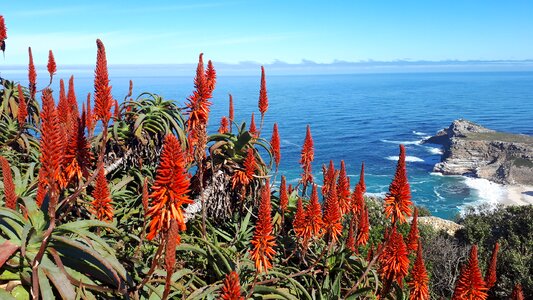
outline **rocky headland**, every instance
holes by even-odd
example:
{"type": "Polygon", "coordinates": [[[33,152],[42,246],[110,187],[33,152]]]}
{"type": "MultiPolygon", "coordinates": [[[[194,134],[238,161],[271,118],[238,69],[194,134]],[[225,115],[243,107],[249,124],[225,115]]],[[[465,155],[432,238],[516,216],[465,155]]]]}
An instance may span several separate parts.
{"type": "Polygon", "coordinates": [[[497,183],[509,185],[533,185],[533,136],[498,132],[484,127],[467,120],[462,119],[453,121],[449,127],[441,130],[433,136],[423,142],[442,145],[444,150],[440,162],[435,165],[434,171],[447,175],[463,175],[486,179],[497,183]]]}

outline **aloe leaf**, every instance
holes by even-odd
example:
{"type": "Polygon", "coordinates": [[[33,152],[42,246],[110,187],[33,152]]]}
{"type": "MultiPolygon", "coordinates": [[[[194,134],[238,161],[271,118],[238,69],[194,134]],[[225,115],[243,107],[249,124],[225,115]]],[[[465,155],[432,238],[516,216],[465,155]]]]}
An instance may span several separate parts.
{"type": "MultiPolygon", "coordinates": [[[[45,256],[41,262],[39,269],[46,274],[46,277],[52,282],[56,289],[60,294],[63,299],[76,299],[76,293],[74,287],[70,282],[67,276],[60,270],[58,266],[53,263],[50,259],[45,256]]],[[[43,297],[43,299],[50,299],[52,298],[43,297]]],[[[38,277],[41,279],[41,276],[38,277]]]]}

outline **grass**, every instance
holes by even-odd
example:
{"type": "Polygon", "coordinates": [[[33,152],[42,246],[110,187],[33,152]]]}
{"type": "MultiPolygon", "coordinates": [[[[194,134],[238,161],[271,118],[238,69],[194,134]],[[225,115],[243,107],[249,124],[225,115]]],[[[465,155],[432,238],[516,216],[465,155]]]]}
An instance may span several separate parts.
{"type": "Polygon", "coordinates": [[[533,136],[523,135],[517,134],[513,134],[498,132],[488,132],[484,133],[467,133],[466,139],[470,140],[493,141],[509,142],[518,143],[524,143],[533,146],[533,136]]]}

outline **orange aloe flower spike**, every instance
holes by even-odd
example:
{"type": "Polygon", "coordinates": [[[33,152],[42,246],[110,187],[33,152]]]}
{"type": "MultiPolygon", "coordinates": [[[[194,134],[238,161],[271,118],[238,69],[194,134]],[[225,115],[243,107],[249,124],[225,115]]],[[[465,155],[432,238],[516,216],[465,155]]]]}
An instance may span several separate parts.
{"type": "Polygon", "coordinates": [[[409,251],[416,251],[418,248],[419,241],[419,237],[420,237],[417,223],[418,215],[418,210],[419,209],[415,208],[413,218],[411,222],[410,233],[409,231],[407,246],[409,251]]]}
{"type": "Polygon", "coordinates": [[[288,206],[289,200],[289,196],[287,191],[286,182],[286,178],[285,176],[281,176],[280,190],[279,193],[280,208],[282,213],[282,216],[286,211],[288,206]]]}
{"type": "Polygon", "coordinates": [[[514,300],[525,300],[522,289],[522,287],[520,284],[516,284],[512,292],[511,299],[514,300]]]}
{"type": "MultiPolygon", "coordinates": [[[[324,206],[323,221],[325,230],[328,235],[333,243],[337,241],[339,236],[342,234],[342,222],[341,224],[342,217],[339,206],[336,186],[333,183],[329,188],[328,194],[325,201],[324,206]]],[[[336,178],[334,176],[328,179],[329,182],[334,183],[336,178]]]]}
{"type": "Polygon", "coordinates": [[[18,84],[18,95],[19,101],[17,117],[18,121],[20,127],[24,126],[27,115],[28,115],[27,106],[26,100],[24,96],[22,88],[20,84],[18,84]]]}
{"type": "Polygon", "coordinates": [[[422,255],[422,248],[420,243],[417,247],[417,252],[416,259],[410,274],[411,279],[407,282],[410,290],[409,297],[410,300],[429,300],[429,287],[428,289],[429,279],[428,274],[424,264],[424,261],[422,255]]]}
{"type": "Polygon", "coordinates": [[[386,286],[389,286],[395,280],[401,287],[403,278],[407,275],[409,266],[409,261],[407,247],[404,242],[402,234],[398,232],[394,226],[389,234],[388,232],[388,239],[386,246],[379,259],[380,263],[380,273],[382,276],[386,286]]]}
{"type": "Polygon", "coordinates": [[[305,232],[306,218],[306,214],[303,205],[302,198],[298,197],[296,208],[296,210],[293,221],[293,228],[296,236],[302,238],[304,238],[305,232]]]}
{"type": "Polygon", "coordinates": [[[359,246],[366,245],[367,241],[368,242],[370,230],[369,218],[368,209],[364,204],[363,207],[360,213],[359,214],[359,220],[357,236],[356,240],[356,244],[359,246]]]}
{"type": "Polygon", "coordinates": [[[216,83],[216,72],[214,68],[213,64],[211,60],[209,60],[208,63],[206,70],[206,81],[208,93],[209,93],[207,98],[211,98],[212,96],[212,92],[214,91],[216,83]]]}
{"type": "Polygon", "coordinates": [[[258,273],[267,272],[272,266],[272,259],[276,252],[274,248],[276,244],[275,242],[275,238],[272,233],[273,229],[272,223],[270,195],[270,186],[268,178],[262,189],[261,196],[261,200],[255,229],[253,238],[251,242],[252,246],[251,257],[255,262],[255,266],[258,273]]]}
{"type": "Polygon", "coordinates": [[[220,296],[220,299],[225,300],[242,300],[246,299],[242,296],[241,292],[241,288],[238,274],[234,271],[233,271],[226,275],[220,296]]]}
{"type": "Polygon", "coordinates": [[[58,185],[60,177],[60,168],[63,160],[62,153],[57,149],[62,149],[62,144],[64,140],[61,131],[59,120],[52,95],[52,93],[49,89],[45,89],[42,94],[41,128],[40,150],[41,152],[40,160],[41,164],[41,169],[43,173],[43,179],[49,189],[52,203],[48,206],[52,209],[56,203],[57,199],[58,185]]]}
{"type": "Polygon", "coordinates": [[[94,199],[91,203],[92,205],[92,211],[98,220],[103,221],[111,222],[113,219],[113,208],[111,202],[110,192],[108,186],[107,180],[104,173],[104,168],[100,168],[96,179],[96,183],[92,195],[94,199]]]}
{"type": "Polygon", "coordinates": [[[258,107],[261,114],[261,119],[263,120],[264,119],[264,115],[268,109],[268,99],[266,85],[266,81],[264,68],[265,67],[261,66],[261,79],[260,92],[258,104],[258,107]]]}
{"type": "Polygon", "coordinates": [[[361,186],[362,190],[363,195],[366,191],[366,187],[364,174],[365,170],[364,163],[363,161],[361,168],[359,180],[359,183],[357,183],[361,186]]]}
{"type": "Polygon", "coordinates": [[[319,202],[317,188],[316,184],[313,184],[310,201],[306,208],[306,235],[309,237],[315,237],[317,238],[322,236],[323,232],[324,223],[323,222],[322,208],[319,202]]]}
{"type": "Polygon", "coordinates": [[[477,249],[477,245],[473,245],[470,252],[470,256],[468,262],[462,267],[461,272],[458,279],[457,278],[455,289],[451,300],[461,300],[465,299],[479,300],[483,300],[487,298],[487,288],[482,276],[481,271],[478,264],[477,249]]]}
{"type": "Polygon", "coordinates": [[[229,125],[228,118],[225,116],[224,115],[221,119],[220,124],[218,131],[221,135],[222,134],[228,133],[229,129],[229,125]]]}
{"type": "Polygon", "coordinates": [[[337,182],[337,190],[339,202],[339,207],[341,211],[341,215],[345,214],[349,211],[351,207],[350,187],[349,178],[348,179],[345,165],[344,160],[341,160],[341,164],[339,176],[337,182]]]}
{"type": "Polygon", "coordinates": [[[497,266],[497,256],[499,249],[499,244],[500,243],[496,242],[493,249],[491,256],[490,264],[488,266],[485,277],[486,287],[490,290],[495,284],[497,280],[497,276],[496,272],[497,266]]]}
{"type": "Polygon", "coordinates": [[[387,217],[391,219],[391,221],[394,225],[397,223],[401,224],[406,222],[406,216],[411,216],[411,207],[412,205],[410,188],[407,177],[405,162],[405,147],[400,144],[400,153],[395,176],[389,187],[389,191],[384,200],[385,213],[387,217]]]}
{"type": "Polygon", "coordinates": [[[67,101],[69,105],[69,112],[72,118],[74,124],[75,121],[76,122],[79,117],[79,110],[76,97],[74,86],[74,76],[71,76],[69,80],[68,86],[67,97],[67,101]]]}
{"type": "Polygon", "coordinates": [[[159,164],[156,173],[156,179],[152,187],[152,192],[149,196],[151,200],[151,206],[147,213],[147,218],[151,219],[148,226],[149,230],[147,237],[150,241],[160,232],[168,230],[172,219],[176,219],[179,231],[184,231],[186,227],[183,215],[182,204],[192,204],[193,202],[188,195],[190,183],[185,167],[185,160],[178,140],[173,134],[168,134],[165,138],[159,164]]]}
{"type": "Polygon", "coordinates": [[[270,142],[272,154],[273,154],[276,167],[276,171],[278,169],[281,157],[280,148],[280,140],[277,123],[274,123],[273,128],[271,140],[270,142]]]}
{"type": "Polygon", "coordinates": [[[105,47],[101,40],[97,38],[97,59],[95,71],[94,86],[94,114],[96,119],[100,120],[107,125],[111,117],[110,109],[113,104],[113,99],[111,93],[111,87],[109,84],[109,79],[106,55],[105,47]]]}
{"type": "Polygon", "coordinates": [[[52,83],[53,76],[54,76],[57,70],[57,68],[54,56],[52,50],[49,50],[49,54],[47,68],[48,71],[50,76],[50,83],[52,83]]]}
{"type": "Polygon", "coordinates": [[[35,99],[36,91],[36,84],[37,74],[35,68],[31,47],[28,48],[29,57],[28,72],[29,88],[30,94],[32,99],[35,99]]]}
{"type": "Polygon", "coordinates": [[[0,16],[0,41],[7,39],[7,32],[5,24],[5,20],[3,16],[1,14],[0,16]]]}
{"type": "Polygon", "coordinates": [[[234,111],[233,98],[231,94],[229,94],[229,115],[228,113],[230,124],[230,133],[231,131],[231,127],[234,120],[234,111]]]}
{"type": "Polygon", "coordinates": [[[350,226],[348,233],[347,239],[346,240],[346,244],[345,244],[347,249],[349,249],[353,252],[355,252],[356,248],[355,247],[355,240],[353,227],[355,226],[350,226]]]}
{"type": "Polygon", "coordinates": [[[14,209],[16,208],[17,200],[18,198],[15,192],[15,187],[9,163],[6,158],[0,155],[0,163],[2,171],[4,188],[5,200],[5,205],[7,208],[14,209]]]}
{"type": "Polygon", "coordinates": [[[307,124],[306,136],[302,147],[300,163],[302,165],[303,171],[301,181],[305,187],[308,183],[313,183],[312,168],[311,164],[314,159],[314,145],[313,140],[311,134],[310,126],[307,124]]]}
{"type": "Polygon", "coordinates": [[[258,132],[256,127],[254,113],[252,112],[250,124],[249,128],[249,132],[254,138],[258,138],[258,132]]]}

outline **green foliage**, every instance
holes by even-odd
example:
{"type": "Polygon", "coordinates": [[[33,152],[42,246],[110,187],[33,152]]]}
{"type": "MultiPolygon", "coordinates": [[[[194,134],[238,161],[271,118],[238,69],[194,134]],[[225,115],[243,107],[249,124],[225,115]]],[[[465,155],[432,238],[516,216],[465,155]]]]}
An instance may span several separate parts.
{"type": "Polygon", "coordinates": [[[494,296],[504,299],[510,295],[515,284],[521,283],[526,298],[533,297],[533,205],[521,206],[500,207],[494,210],[488,208],[472,209],[465,214],[459,221],[464,226],[464,230],[457,235],[460,241],[470,244],[478,244],[480,261],[485,267],[488,261],[495,242],[499,241],[500,245],[497,267],[497,281],[493,291],[494,296]]]}

